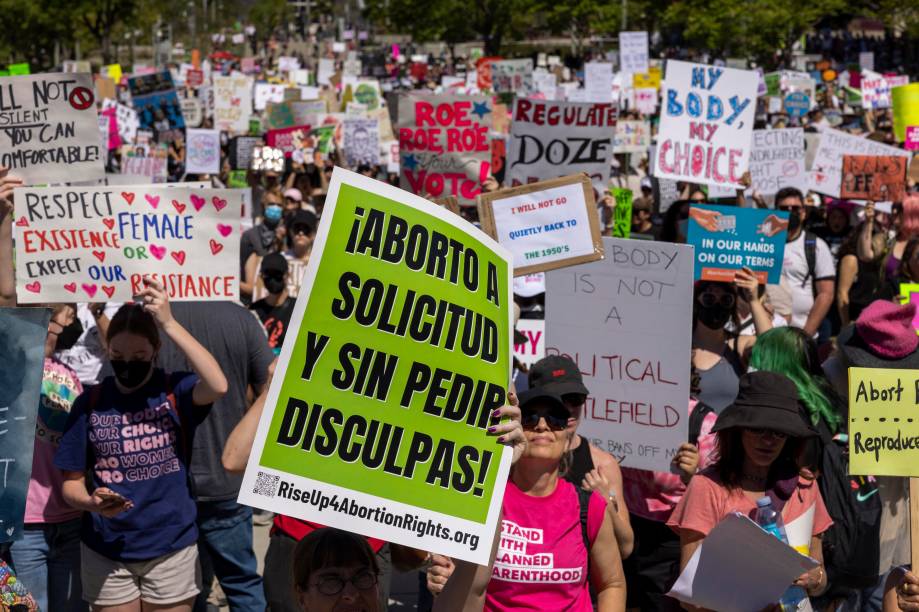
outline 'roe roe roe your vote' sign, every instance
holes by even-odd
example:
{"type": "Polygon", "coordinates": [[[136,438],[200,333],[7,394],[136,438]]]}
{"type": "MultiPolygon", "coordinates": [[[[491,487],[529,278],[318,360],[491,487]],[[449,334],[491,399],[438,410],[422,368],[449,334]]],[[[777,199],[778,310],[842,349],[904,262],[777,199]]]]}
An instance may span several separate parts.
{"type": "Polygon", "coordinates": [[[239,232],[242,197],[238,190],[200,189],[180,187],[121,186],[117,187],[76,187],[24,188],[16,190],[14,231],[17,245],[16,266],[17,297],[20,303],[92,301],[129,301],[142,290],[144,276],[162,282],[171,300],[237,300],[239,291],[239,232]]]}
{"type": "Polygon", "coordinates": [[[655,172],[657,178],[669,178],[707,184],[739,186],[741,178],[748,169],[758,86],[757,72],[710,66],[672,60],[667,60],[655,172]]]}
{"type": "Polygon", "coordinates": [[[585,175],[575,175],[480,195],[479,213],[483,229],[514,255],[514,272],[515,276],[603,259],[603,249],[590,178],[585,175]]]}

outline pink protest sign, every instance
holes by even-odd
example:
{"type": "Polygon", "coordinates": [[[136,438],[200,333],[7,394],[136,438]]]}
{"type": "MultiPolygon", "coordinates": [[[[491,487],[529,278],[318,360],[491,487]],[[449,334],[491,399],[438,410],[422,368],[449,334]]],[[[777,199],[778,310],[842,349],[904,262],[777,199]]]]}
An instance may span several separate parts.
{"type": "Polygon", "coordinates": [[[906,126],[904,148],[907,150],[914,151],[919,150],[919,126],[906,126]]]}
{"type": "Polygon", "coordinates": [[[129,301],[142,290],[144,277],[150,277],[164,284],[171,300],[236,301],[239,293],[239,212],[243,204],[242,190],[176,187],[131,186],[86,188],[87,187],[19,188],[15,202],[14,236],[18,247],[16,260],[17,298],[20,303],[55,303],[81,301],[129,301]]]}

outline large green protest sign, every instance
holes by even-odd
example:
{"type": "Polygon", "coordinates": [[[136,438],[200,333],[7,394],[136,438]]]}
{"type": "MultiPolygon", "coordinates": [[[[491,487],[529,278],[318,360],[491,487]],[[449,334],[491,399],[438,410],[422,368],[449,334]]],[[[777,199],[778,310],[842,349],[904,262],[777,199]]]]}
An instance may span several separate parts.
{"type": "Polygon", "coordinates": [[[242,503],[483,564],[487,562],[509,467],[510,452],[487,433],[490,412],[505,403],[510,371],[511,255],[486,235],[447,210],[388,185],[336,167],[310,259],[252,450],[239,499],[242,503]]]}

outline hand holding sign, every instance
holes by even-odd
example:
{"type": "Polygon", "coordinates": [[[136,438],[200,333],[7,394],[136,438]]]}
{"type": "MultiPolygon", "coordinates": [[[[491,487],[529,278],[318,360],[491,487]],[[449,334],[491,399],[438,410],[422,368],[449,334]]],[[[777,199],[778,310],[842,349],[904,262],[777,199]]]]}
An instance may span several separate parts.
{"type": "Polygon", "coordinates": [[[173,320],[168,300],[168,294],[166,293],[162,284],[156,280],[145,278],[143,280],[144,288],[138,296],[145,310],[151,313],[160,327],[165,327],[169,322],[173,320]]]}
{"type": "Polygon", "coordinates": [[[771,238],[783,231],[787,230],[789,220],[780,218],[772,213],[757,227],[757,234],[761,234],[771,238]]]}
{"type": "Polygon", "coordinates": [[[13,189],[22,185],[22,180],[9,174],[9,169],[0,167],[0,219],[5,218],[13,208],[13,189]]]}

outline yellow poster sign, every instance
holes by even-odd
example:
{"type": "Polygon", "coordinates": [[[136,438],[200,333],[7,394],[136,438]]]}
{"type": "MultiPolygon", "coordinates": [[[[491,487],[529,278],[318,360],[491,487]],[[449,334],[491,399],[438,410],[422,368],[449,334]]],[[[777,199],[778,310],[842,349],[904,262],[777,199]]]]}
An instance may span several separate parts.
{"type": "Polygon", "coordinates": [[[849,368],[849,449],[850,475],[919,476],[919,370],[910,370],[859,368],[849,368]]]}
{"type": "Polygon", "coordinates": [[[644,88],[652,88],[658,90],[660,89],[662,77],[662,73],[661,68],[653,66],[649,68],[649,73],[633,73],[633,88],[637,89],[644,88]]]}
{"type": "Polygon", "coordinates": [[[894,132],[898,143],[905,141],[905,134],[907,126],[919,125],[919,83],[911,83],[911,84],[895,87],[891,91],[893,110],[894,132]]]}

